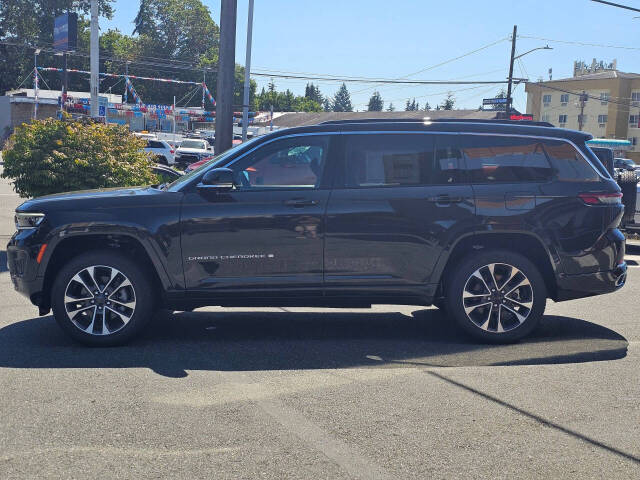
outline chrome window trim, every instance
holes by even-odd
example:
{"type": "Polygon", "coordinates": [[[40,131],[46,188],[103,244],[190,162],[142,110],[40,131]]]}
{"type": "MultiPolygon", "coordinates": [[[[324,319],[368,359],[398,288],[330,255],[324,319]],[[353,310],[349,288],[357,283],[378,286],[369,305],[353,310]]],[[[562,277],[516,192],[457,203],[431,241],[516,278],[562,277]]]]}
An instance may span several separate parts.
{"type": "MultiPolygon", "coordinates": [[[[566,138],[545,136],[541,135],[520,134],[485,132],[462,132],[440,131],[415,131],[417,130],[405,131],[400,130],[394,131],[367,130],[365,131],[337,131],[317,132],[295,133],[279,136],[270,140],[263,142],[224,165],[224,167],[228,167],[258,149],[275,141],[290,138],[309,136],[322,136],[339,135],[390,134],[457,135],[490,136],[520,138],[531,138],[554,141],[562,141],[571,145],[597,174],[597,176],[605,180],[609,180],[612,178],[603,176],[601,172],[597,169],[591,161],[574,142],[566,138]]],[[[551,127],[539,127],[542,128],[553,128],[551,127]]],[[[206,171],[201,173],[206,174],[206,171]]]]}

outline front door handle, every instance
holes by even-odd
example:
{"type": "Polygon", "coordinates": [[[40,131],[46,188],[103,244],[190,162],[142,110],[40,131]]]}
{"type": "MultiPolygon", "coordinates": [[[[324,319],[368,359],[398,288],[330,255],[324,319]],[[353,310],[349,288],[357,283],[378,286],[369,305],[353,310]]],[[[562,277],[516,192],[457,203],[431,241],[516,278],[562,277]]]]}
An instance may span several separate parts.
{"type": "Polygon", "coordinates": [[[296,198],[284,201],[284,205],[289,206],[296,208],[300,208],[317,205],[318,202],[316,200],[301,198],[296,198]]]}
{"type": "Polygon", "coordinates": [[[428,198],[428,201],[435,203],[438,205],[448,205],[454,203],[460,203],[464,202],[464,198],[460,196],[452,196],[445,194],[439,195],[428,198]]]}

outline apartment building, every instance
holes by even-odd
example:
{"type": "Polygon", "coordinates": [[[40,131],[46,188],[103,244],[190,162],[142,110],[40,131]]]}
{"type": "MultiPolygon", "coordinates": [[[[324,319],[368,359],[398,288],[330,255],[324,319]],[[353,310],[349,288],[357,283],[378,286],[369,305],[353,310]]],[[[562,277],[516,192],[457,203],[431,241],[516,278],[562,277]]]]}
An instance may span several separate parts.
{"type": "Polygon", "coordinates": [[[608,69],[577,68],[576,62],[573,77],[534,83],[527,83],[525,89],[527,93],[527,113],[533,113],[534,120],[547,121],[558,127],[587,131],[597,138],[630,140],[631,145],[624,155],[640,164],[640,74],[620,72],[615,67],[608,69]]]}

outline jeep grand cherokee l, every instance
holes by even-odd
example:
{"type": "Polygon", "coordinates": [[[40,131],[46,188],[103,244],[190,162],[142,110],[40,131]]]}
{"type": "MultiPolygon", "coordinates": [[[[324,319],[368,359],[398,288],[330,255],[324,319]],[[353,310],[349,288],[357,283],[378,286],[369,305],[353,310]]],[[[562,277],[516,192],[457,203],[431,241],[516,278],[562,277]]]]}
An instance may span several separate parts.
{"type": "Polygon", "coordinates": [[[17,230],[8,244],[8,263],[15,289],[28,296],[44,315],[52,308],[57,323],[73,338],[90,345],[111,345],[125,343],[151,319],[156,308],[187,310],[206,305],[364,307],[376,304],[438,305],[463,330],[486,342],[510,342],[529,334],[542,317],[547,298],[562,301],[615,291],[626,282],[625,239],[617,228],[623,211],[620,189],[587,146],[588,134],[532,123],[497,121],[407,121],[334,122],[279,131],[236,146],[174,182],[163,186],[74,192],[32,199],[16,209],[17,230]]]}

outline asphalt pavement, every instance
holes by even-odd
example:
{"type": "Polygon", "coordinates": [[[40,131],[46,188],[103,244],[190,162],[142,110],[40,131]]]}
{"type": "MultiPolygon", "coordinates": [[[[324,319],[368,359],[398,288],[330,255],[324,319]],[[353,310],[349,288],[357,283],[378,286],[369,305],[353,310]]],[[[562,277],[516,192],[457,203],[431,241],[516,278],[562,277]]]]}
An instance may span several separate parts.
{"type": "Polygon", "coordinates": [[[459,334],[435,308],[379,306],[369,310],[209,308],[157,317],[139,339],[124,348],[91,349],[78,346],[62,334],[51,316],[37,317],[37,310],[13,290],[6,267],[5,243],[13,229],[13,208],[20,203],[4,180],[0,185],[0,478],[226,478],[373,479],[424,478],[640,478],[640,246],[629,246],[630,273],[626,287],[614,294],[558,304],[549,301],[542,325],[530,338],[512,346],[480,345],[459,334]]]}

